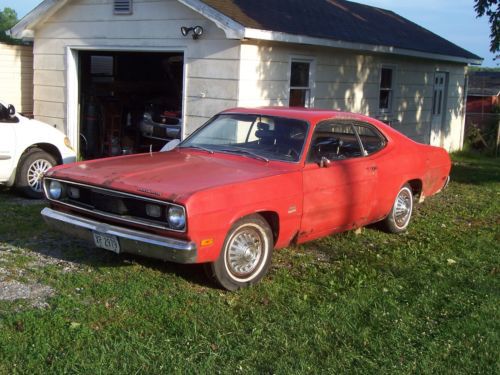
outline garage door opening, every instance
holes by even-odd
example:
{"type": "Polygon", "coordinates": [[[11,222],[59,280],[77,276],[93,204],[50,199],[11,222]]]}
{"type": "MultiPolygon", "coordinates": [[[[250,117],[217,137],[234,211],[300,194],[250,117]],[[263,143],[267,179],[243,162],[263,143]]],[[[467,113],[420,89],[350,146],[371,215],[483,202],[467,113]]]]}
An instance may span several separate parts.
{"type": "Polygon", "coordinates": [[[90,159],[159,150],[169,140],[182,137],[182,104],[184,59],[182,53],[127,52],[115,51],[79,51],[79,72],[80,121],[79,148],[82,158],[90,159]]]}

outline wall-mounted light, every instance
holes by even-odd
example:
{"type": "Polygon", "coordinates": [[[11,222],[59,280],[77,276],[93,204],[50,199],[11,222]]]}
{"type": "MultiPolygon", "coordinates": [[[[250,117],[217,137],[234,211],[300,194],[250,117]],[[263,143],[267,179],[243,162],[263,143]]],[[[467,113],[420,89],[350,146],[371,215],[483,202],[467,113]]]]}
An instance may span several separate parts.
{"type": "Polygon", "coordinates": [[[191,31],[192,33],[192,38],[194,39],[198,39],[203,33],[203,29],[201,26],[187,27],[183,26],[182,28],[181,26],[181,32],[183,36],[187,36],[191,31]]]}

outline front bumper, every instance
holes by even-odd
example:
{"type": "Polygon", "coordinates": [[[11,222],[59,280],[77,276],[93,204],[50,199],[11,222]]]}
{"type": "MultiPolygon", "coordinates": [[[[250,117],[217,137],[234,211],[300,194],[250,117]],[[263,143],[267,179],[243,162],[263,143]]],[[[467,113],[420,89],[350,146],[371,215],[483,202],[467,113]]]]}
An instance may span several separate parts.
{"type": "Polygon", "coordinates": [[[157,259],[179,263],[195,263],[197,258],[197,249],[195,243],[170,238],[130,229],[103,223],[71,214],[61,212],[48,208],[44,208],[41,213],[46,223],[52,228],[65,233],[85,240],[94,245],[93,233],[94,231],[114,236],[118,239],[121,253],[134,254],[157,259]]]}

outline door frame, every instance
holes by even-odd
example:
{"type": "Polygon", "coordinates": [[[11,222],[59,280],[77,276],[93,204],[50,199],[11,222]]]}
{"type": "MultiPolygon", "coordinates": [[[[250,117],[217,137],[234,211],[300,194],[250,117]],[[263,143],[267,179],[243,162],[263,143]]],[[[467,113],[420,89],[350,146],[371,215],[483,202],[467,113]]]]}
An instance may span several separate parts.
{"type": "Polygon", "coordinates": [[[115,52],[132,52],[145,53],[150,52],[183,53],[183,73],[182,104],[182,122],[181,139],[184,139],[186,126],[185,125],[187,98],[186,99],[187,87],[187,71],[186,56],[187,46],[158,47],[114,46],[94,45],[96,46],[66,46],[66,106],[66,133],[78,156],[79,154],[80,113],[79,102],[80,85],[79,80],[80,72],[79,57],[79,51],[91,51],[102,52],[106,51],[115,52]]]}

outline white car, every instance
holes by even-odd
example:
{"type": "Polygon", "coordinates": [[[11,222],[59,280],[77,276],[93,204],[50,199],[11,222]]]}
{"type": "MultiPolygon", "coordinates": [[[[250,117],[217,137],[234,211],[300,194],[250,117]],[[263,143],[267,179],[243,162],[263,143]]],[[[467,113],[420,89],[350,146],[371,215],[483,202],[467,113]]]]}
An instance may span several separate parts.
{"type": "Polygon", "coordinates": [[[14,186],[23,194],[31,198],[43,198],[42,177],[46,171],[57,164],[68,163],[76,161],[76,155],[70,144],[69,139],[60,131],[48,124],[35,120],[31,120],[17,113],[12,105],[6,105],[0,101],[0,185],[14,186]]]}

